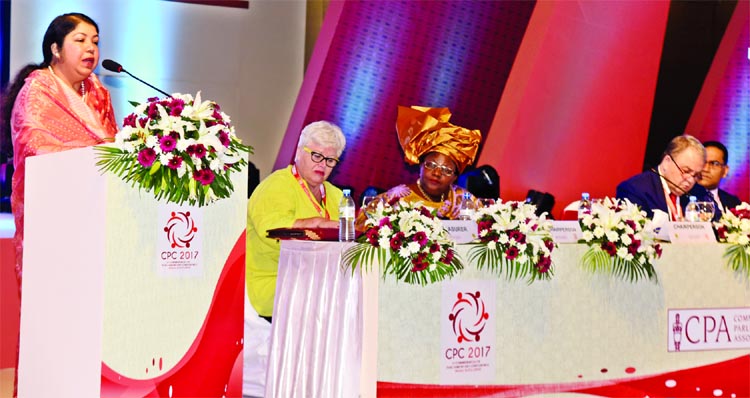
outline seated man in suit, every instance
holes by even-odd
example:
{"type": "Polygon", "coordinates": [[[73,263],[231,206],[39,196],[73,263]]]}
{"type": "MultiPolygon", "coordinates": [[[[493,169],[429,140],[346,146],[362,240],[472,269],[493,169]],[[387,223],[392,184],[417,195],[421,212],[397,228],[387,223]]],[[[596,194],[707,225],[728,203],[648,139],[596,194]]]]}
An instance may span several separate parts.
{"type": "Polygon", "coordinates": [[[697,183],[711,193],[711,198],[716,204],[716,220],[725,211],[741,204],[741,200],[737,197],[719,188],[720,181],[727,176],[729,171],[728,160],[728,153],[727,149],[722,143],[715,141],[708,141],[703,143],[706,150],[706,164],[701,174],[701,178],[697,183]]]}
{"type": "MultiPolygon", "coordinates": [[[[689,135],[681,135],[672,139],[663,153],[661,160],[656,169],[651,169],[625,180],[617,186],[616,194],[617,198],[626,198],[638,205],[642,210],[646,211],[649,217],[653,217],[653,211],[657,209],[663,211],[668,214],[671,221],[683,220],[683,207],[688,203],[687,197],[680,198],[692,189],[700,177],[706,161],[706,151],[702,144],[695,138],[689,135]]],[[[708,194],[703,187],[698,186],[698,193],[701,198],[708,194]]]]}

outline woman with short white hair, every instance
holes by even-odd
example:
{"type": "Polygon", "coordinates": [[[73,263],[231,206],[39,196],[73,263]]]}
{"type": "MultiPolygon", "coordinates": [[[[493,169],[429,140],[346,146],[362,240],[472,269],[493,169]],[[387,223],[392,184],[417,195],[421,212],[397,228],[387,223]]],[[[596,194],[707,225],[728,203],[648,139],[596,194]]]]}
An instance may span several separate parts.
{"type": "Polygon", "coordinates": [[[343,195],[343,191],[326,181],[338,163],[347,141],[339,127],[327,121],[317,121],[306,126],[301,133],[293,165],[274,172],[260,183],[251,196],[248,202],[246,239],[247,243],[246,266],[246,283],[249,302],[245,306],[245,330],[243,396],[263,396],[275,292],[280,248],[279,240],[266,237],[268,230],[279,228],[338,228],[338,206],[343,195]]]}

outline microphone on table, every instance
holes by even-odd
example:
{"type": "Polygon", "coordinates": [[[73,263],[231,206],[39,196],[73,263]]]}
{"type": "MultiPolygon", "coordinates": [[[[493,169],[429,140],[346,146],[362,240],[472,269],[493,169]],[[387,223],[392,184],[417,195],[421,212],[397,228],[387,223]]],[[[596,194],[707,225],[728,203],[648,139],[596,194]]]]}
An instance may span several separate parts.
{"type": "Polygon", "coordinates": [[[102,67],[110,71],[117,73],[123,72],[127,74],[133,78],[155,90],[163,94],[168,97],[171,97],[171,95],[164,91],[154,86],[135,76],[123,68],[122,65],[117,62],[110,59],[106,59],[102,61],[102,67]]]}

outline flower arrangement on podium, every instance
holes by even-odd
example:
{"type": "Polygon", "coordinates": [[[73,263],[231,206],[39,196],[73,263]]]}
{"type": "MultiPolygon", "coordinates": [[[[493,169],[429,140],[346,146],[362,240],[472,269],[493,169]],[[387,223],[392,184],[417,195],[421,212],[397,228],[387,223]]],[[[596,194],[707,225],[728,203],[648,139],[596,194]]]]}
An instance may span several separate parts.
{"type": "Polygon", "coordinates": [[[134,112],[124,118],[122,130],[117,133],[113,144],[96,147],[99,152],[97,164],[103,172],[110,172],[148,192],[152,192],[157,200],[164,199],[169,202],[202,206],[231,195],[234,189],[231,179],[232,172],[240,172],[247,163],[245,153],[252,153],[252,148],[242,144],[230,122],[230,117],[213,101],[202,101],[199,91],[194,98],[189,94],[175,94],[164,99],[150,98],[144,104],[132,103],[135,107],[134,112]]]}
{"type": "Polygon", "coordinates": [[[345,251],[343,258],[345,266],[351,267],[353,272],[358,266],[366,270],[375,262],[383,264],[382,273],[384,278],[388,273],[394,275],[397,280],[407,283],[424,285],[450,278],[463,268],[462,262],[454,250],[454,243],[438,218],[420,202],[411,203],[399,200],[388,203],[379,202],[375,210],[368,213],[368,218],[365,223],[365,233],[357,239],[359,243],[345,251]]]}
{"type": "Polygon", "coordinates": [[[473,243],[468,255],[471,262],[475,263],[479,269],[486,268],[500,276],[504,275],[509,280],[526,278],[529,283],[539,280],[549,280],[553,275],[552,252],[556,246],[551,235],[552,222],[546,219],[546,213],[536,216],[536,206],[528,203],[510,201],[500,202],[477,209],[473,218],[478,224],[478,243],[473,243]]]}
{"type": "Polygon", "coordinates": [[[579,220],[582,230],[582,238],[579,243],[589,244],[589,249],[582,258],[582,265],[587,269],[593,272],[604,272],[633,282],[646,278],[658,283],[657,275],[652,262],[661,256],[662,250],[660,244],[656,243],[655,238],[654,226],[643,211],[635,204],[626,199],[622,200],[609,198],[604,198],[601,202],[594,205],[590,214],[586,214],[579,220]]]}
{"type": "Polygon", "coordinates": [[[719,221],[714,223],[717,233],[719,241],[730,245],[727,250],[724,256],[728,259],[728,264],[731,269],[749,279],[750,279],[750,204],[744,202],[738,206],[723,213],[719,221]]]}

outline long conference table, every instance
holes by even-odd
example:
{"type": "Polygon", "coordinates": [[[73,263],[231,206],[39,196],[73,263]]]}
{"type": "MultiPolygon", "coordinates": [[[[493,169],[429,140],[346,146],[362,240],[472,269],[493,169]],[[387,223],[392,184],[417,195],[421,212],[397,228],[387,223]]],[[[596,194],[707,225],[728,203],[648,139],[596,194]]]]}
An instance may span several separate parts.
{"type": "MultiPolygon", "coordinates": [[[[727,246],[719,243],[665,244],[663,255],[655,264],[659,280],[628,281],[584,270],[579,263],[588,246],[565,243],[553,251],[554,277],[548,281],[509,280],[468,264],[454,279],[425,286],[409,285],[381,275],[376,264],[367,272],[342,269],[341,256],[353,243],[294,241],[282,241],[281,248],[266,396],[305,397],[442,397],[573,396],[750,397],[750,281],[729,269],[722,257],[727,246]]],[[[467,260],[468,246],[459,245],[458,253],[467,260]]]]}

